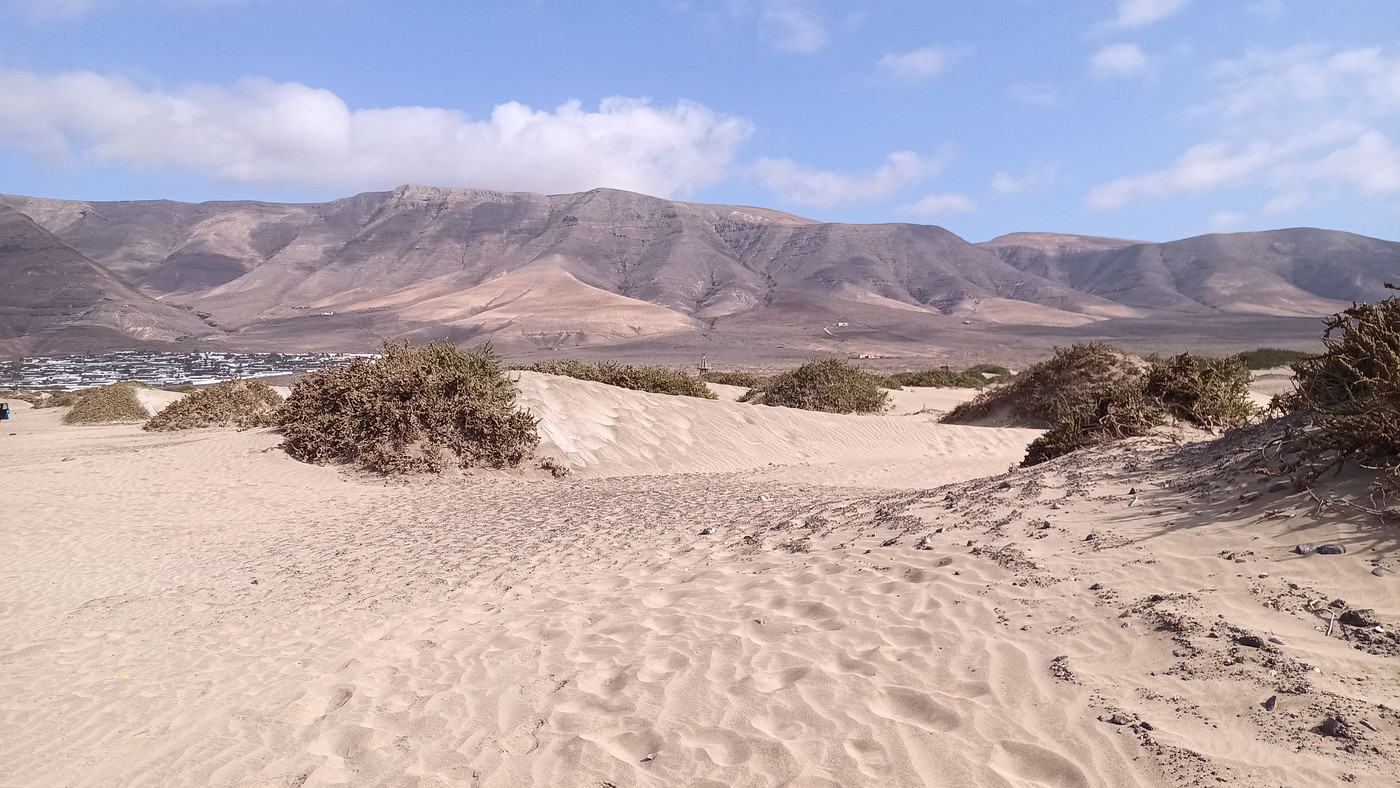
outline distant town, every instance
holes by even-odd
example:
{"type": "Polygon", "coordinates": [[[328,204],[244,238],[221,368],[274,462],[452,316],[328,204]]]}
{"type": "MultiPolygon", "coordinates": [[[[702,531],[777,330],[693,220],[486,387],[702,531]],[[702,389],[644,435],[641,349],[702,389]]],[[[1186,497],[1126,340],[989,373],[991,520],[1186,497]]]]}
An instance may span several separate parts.
{"type": "Polygon", "coordinates": [[[0,362],[0,388],[74,390],[106,385],[124,380],[135,380],[155,386],[193,385],[210,384],[234,378],[259,378],[309,372],[348,362],[355,357],[375,357],[371,354],[270,353],[250,354],[222,352],[173,353],[169,352],[118,351],[103,354],[56,357],[29,357],[9,362],[0,362]]]}

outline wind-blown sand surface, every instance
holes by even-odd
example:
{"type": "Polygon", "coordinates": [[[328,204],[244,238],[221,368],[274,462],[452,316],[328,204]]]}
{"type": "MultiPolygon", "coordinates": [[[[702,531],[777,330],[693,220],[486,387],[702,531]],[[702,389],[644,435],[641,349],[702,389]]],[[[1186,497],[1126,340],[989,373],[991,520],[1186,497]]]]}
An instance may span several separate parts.
{"type": "MultiPolygon", "coordinates": [[[[144,434],[137,426],[63,427],[59,411],[18,408],[0,432],[5,488],[0,568],[0,785],[29,786],[959,786],[1393,785],[1400,768],[1400,642],[1366,628],[1327,624],[1339,607],[1373,609],[1387,631],[1400,622],[1397,528],[1275,483],[1279,445],[1258,434],[1180,448],[1144,444],[1005,473],[1021,456],[1027,432],[932,425],[923,416],[845,417],[647,395],[545,376],[521,376],[522,400],[544,418],[545,451],[577,468],[566,480],[531,471],[391,483],[290,460],[271,431],[144,434]],[[1297,542],[1345,544],[1346,555],[1293,555],[1297,542]],[[1346,739],[1313,730],[1328,716],[1342,717],[1346,739]],[[1255,649],[1236,642],[1245,633],[1280,640],[1255,649]]],[[[1359,480],[1344,475],[1328,482],[1356,493],[1359,480]]]]}

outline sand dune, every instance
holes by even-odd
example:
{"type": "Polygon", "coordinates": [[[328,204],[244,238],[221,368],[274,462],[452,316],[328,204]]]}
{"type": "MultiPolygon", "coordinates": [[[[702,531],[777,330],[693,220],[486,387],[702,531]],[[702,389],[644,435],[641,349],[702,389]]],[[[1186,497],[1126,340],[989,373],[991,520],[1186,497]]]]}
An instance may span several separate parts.
{"type": "MultiPolygon", "coordinates": [[[[1332,601],[1373,610],[1388,631],[1400,622],[1396,531],[1369,516],[1328,509],[1261,473],[1260,437],[1180,448],[1140,445],[938,488],[934,484],[1012,446],[1014,433],[930,426],[918,416],[840,417],[613,391],[571,380],[522,375],[522,401],[540,410],[550,444],[578,467],[567,480],[527,472],[391,483],[290,460],[269,430],[147,434],[135,426],[63,427],[55,410],[17,409],[0,434],[7,489],[0,542],[0,783],[9,786],[189,785],[194,786],[969,786],[1391,786],[1400,767],[1400,643],[1352,626],[1327,632],[1332,601]],[[916,490],[849,487],[863,463],[906,462],[919,452],[944,453],[950,465],[916,490]],[[1291,554],[1297,542],[1343,543],[1345,556],[1291,554]],[[1344,718],[1350,738],[1323,737],[1315,728],[1329,715],[1344,718]],[[1283,643],[1243,647],[1245,632],[1283,643]]],[[[1350,474],[1329,483],[1354,495],[1362,479],[1350,474]]]]}

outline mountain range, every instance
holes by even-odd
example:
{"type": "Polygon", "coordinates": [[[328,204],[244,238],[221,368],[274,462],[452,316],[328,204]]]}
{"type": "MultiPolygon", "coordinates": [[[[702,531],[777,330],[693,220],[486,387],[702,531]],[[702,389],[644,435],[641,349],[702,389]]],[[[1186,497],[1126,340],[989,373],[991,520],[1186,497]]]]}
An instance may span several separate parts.
{"type": "Polygon", "coordinates": [[[1016,233],[975,245],[940,227],[910,224],[831,224],[760,208],[686,203],[613,190],[551,195],[405,186],[324,203],[124,201],[82,202],[0,195],[0,353],[11,356],[154,346],[241,350],[371,350],[387,339],[489,342],[508,355],[688,355],[703,351],[738,359],[857,353],[932,357],[957,355],[959,348],[1012,354],[1078,339],[1103,338],[1162,349],[1315,343],[1321,317],[1355,302],[1383,297],[1382,282],[1400,278],[1400,243],[1315,228],[1212,235],[1164,243],[1046,233],[1016,233]]]}

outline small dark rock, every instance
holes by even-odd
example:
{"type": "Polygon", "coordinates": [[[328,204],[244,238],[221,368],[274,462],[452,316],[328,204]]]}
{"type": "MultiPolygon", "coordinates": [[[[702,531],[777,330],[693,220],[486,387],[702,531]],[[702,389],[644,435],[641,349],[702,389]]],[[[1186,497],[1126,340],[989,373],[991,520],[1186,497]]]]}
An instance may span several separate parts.
{"type": "Polygon", "coordinates": [[[882,542],[881,547],[887,547],[895,545],[898,541],[898,537],[892,537],[882,542]]]}
{"type": "Polygon", "coordinates": [[[1339,609],[1345,609],[1347,605],[1346,601],[1342,599],[1334,599],[1329,603],[1329,607],[1339,609]]]}
{"type": "Polygon", "coordinates": [[[699,535],[706,536],[715,534],[715,529],[711,527],[707,527],[702,529],[699,533],[699,535]]]}
{"type": "Polygon", "coordinates": [[[258,581],[259,582],[257,579],[253,579],[252,581],[251,579],[251,585],[258,585],[258,581]]]}
{"type": "Polygon", "coordinates": [[[1240,558],[1235,558],[1234,561],[1235,563],[1240,564],[1246,563],[1246,559],[1240,558]]]}
{"type": "Polygon", "coordinates": [[[944,532],[944,528],[942,527],[938,527],[940,528],[935,529],[934,534],[939,534],[944,532]]]}
{"type": "Polygon", "coordinates": [[[1264,639],[1256,635],[1245,635],[1237,638],[1235,642],[1239,645],[1254,648],[1263,648],[1265,644],[1264,639]]]}
{"type": "Polygon", "coordinates": [[[1130,488],[1129,492],[1128,490],[1128,495],[1136,495],[1137,491],[1135,487],[1134,488],[1130,488]]]}
{"type": "Polygon", "coordinates": [[[1345,554],[1346,550],[1344,546],[1332,544],[1325,544],[1317,547],[1316,552],[1321,555],[1340,555],[1345,554]]]}
{"type": "Polygon", "coordinates": [[[973,547],[976,541],[972,540],[968,540],[966,544],[967,547],[973,547]]]}
{"type": "Polygon", "coordinates": [[[1276,637],[1268,637],[1268,642],[1278,645],[1284,645],[1284,642],[1280,639],[1276,637]]]}
{"type": "Polygon", "coordinates": [[[1267,489],[1267,493],[1275,493],[1283,491],[1287,489],[1291,486],[1289,483],[1280,481],[1273,484],[1267,489]]]}
{"type": "Polygon", "coordinates": [[[1277,700],[1277,695],[1273,695],[1262,702],[1261,706],[1268,711],[1273,711],[1276,706],[1277,700]]]}
{"type": "Polygon", "coordinates": [[[1300,555],[1305,556],[1313,554],[1317,549],[1315,545],[1308,543],[1296,545],[1294,552],[1300,555]]]}
{"type": "Polygon", "coordinates": [[[1344,719],[1334,716],[1329,716],[1322,721],[1317,730],[1323,735],[1331,737],[1344,738],[1354,738],[1350,727],[1344,719]]]}
{"type": "Polygon", "coordinates": [[[1094,591],[1103,589],[1103,584],[1096,582],[1089,587],[1089,590],[1094,591]]]}
{"type": "Polygon", "coordinates": [[[931,550],[933,541],[930,536],[925,536],[916,544],[916,549],[923,550],[931,550]]]}
{"type": "Polygon", "coordinates": [[[1121,714],[1115,714],[1107,720],[1108,723],[1120,726],[1125,725],[1131,722],[1130,718],[1121,714]]]}
{"type": "Polygon", "coordinates": [[[1341,615],[1338,620],[1342,624],[1355,627],[1368,628],[1379,626],[1380,624],[1373,609],[1358,609],[1354,610],[1348,610],[1341,615]]]}
{"type": "Polygon", "coordinates": [[[1139,724],[1142,729],[1149,731],[1155,730],[1153,725],[1145,721],[1140,721],[1139,724]]]}

